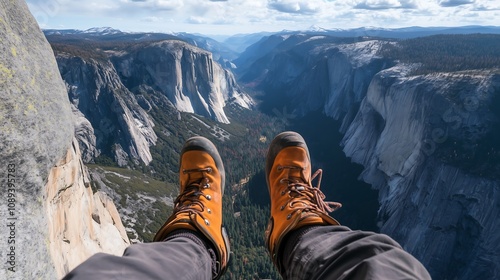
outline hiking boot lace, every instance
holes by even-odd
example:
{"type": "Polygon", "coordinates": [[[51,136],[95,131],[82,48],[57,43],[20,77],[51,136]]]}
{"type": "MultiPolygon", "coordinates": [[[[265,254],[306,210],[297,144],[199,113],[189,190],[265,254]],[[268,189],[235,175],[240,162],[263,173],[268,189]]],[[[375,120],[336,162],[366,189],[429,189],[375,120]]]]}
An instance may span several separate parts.
{"type": "Polygon", "coordinates": [[[278,166],[278,170],[289,169],[286,177],[281,179],[279,183],[287,183],[287,187],[281,192],[281,195],[288,194],[290,198],[285,205],[281,206],[280,210],[284,210],[287,205],[294,211],[287,216],[287,219],[290,219],[293,213],[302,210],[302,211],[323,212],[323,213],[332,212],[342,207],[342,204],[338,202],[323,201],[326,197],[320,189],[320,187],[322,176],[322,169],[318,169],[311,177],[311,185],[306,183],[305,182],[303,172],[304,168],[297,166],[278,166]],[[301,178],[293,178],[289,176],[290,170],[300,170],[301,174],[301,178]],[[312,187],[312,182],[319,174],[317,187],[312,187]]]}
{"type": "MultiPolygon", "coordinates": [[[[199,215],[204,221],[206,225],[210,225],[209,219],[208,221],[202,213],[205,211],[205,206],[201,200],[200,201],[200,196],[204,196],[208,200],[212,199],[210,195],[204,195],[203,190],[210,188],[210,181],[205,175],[212,172],[212,168],[208,167],[206,168],[190,169],[181,171],[185,174],[189,174],[197,172],[201,172],[203,176],[195,181],[188,183],[183,192],[178,196],[174,202],[174,213],[188,213],[189,216],[194,215],[199,215]]],[[[207,207],[207,211],[210,215],[211,210],[207,207]]]]}

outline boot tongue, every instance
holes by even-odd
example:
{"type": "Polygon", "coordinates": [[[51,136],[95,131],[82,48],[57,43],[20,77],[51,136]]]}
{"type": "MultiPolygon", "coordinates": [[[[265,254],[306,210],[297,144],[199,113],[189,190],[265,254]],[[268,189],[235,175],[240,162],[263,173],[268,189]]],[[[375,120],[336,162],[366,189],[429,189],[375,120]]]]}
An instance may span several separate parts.
{"type": "Polygon", "coordinates": [[[202,181],[204,178],[204,176],[202,172],[194,172],[189,174],[189,181],[187,182],[187,186],[189,186],[195,184],[195,185],[198,184],[202,183],[202,181]]]}
{"type": "Polygon", "coordinates": [[[198,184],[191,184],[186,187],[185,191],[185,195],[183,196],[182,203],[182,207],[188,207],[192,209],[197,209],[195,210],[202,211],[202,207],[199,202],[200,198],[203,194],[199,187],[198,188],[198,184]]]}
{"type": "Polygon", "coordinates": [[[185,186],[185,190],[193,186],[198,187],[199,187],[201,183],[202,185],[205,178],[203,172],[190,172],[181,176],[181,186],[185,186]]]}
{"type": "Polygon", "coordinates": [[[290,181],[296,183],[294,182],[308,184],[309,182],[302,176],[304,175],[301,168],[295,168],[291,169],[287,169],[288,171],[288,172],[287,176],[290,181]]]}

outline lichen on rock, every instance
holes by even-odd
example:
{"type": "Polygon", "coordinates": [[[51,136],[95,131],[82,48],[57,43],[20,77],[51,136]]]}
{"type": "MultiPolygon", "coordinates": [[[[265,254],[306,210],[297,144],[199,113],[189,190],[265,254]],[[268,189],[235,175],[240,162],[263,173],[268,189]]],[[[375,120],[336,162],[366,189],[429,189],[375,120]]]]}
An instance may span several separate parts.
{"type": "Polygon", "coordinates": [[[116,214],[109,202],[101,194],[95,195],[85,183],[85,173],[74,137],[74,121],[65,85],[61,78],[52,50],[24,1],[16,0],[0,0],[0,84],[0,186],[10,189],[5,191],[13,194],[9,201],[4,195],[0,201],[0,216],[7,221],[7,217],[11,218],[12,228],[0,226],[0,252],[14,252],[10,264],[5,263],[6,259],[2,258],[3,267],[0,271],[0,279],[54,279],[98,250],[119,253],[112,246],[126,242],[116,214]],[[62,250],[72,242],[71,246],[76,245],[75,232],[88,232],[90,240],[98,241],[102,238],[115,236],[98,247],[84,241],[84,248],[78,249],[78,257],[62,250]],[[68,222],[68,217],[54,215],[68,210],[81,219],[91,219],[92,207],[98,207],[99,203],[108,205],[105,209],[98,210],[102,225],[98,226],[91,223],[81,223],[76,219],[68,222]],[[81,187],[79,200],[86,201],[89,210],[88,217],[69,206],[78,198],[68,195],[81,187]],[[4,242],[4,237],[12,237],[13,243],[4,242]],[[115,225],[110,227],[110,218],[115,225]]]}

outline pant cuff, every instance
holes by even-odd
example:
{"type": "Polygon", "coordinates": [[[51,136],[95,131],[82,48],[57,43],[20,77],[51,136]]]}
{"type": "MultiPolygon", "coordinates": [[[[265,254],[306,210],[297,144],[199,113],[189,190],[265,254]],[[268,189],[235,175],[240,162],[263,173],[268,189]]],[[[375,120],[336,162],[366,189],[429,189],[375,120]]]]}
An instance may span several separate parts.
{"type": "Polygon", "coordinates": [[[278,259],[281,263],[281,267],[286,271],[287,267],[286,268],[286,263],[287,263],[285,258],[289,258],[292,254],[295,247],[303,237],[307,233],[322,226],[312,225],[314,226],[305,226],[295,230],[287,234],[284,239],[278,253],[278,259]]]}
{"type": "Polygon", "coordinates": [[[200,246],[207,249],[209,255],[212,260],[212,275],[218,275],[217,266],[217,259],[214,247],[211,242],[207,240],[204,236],[195,231],[183,229],[179,229],[174,231],[167,235],[167,237],[162,241],[164,242],[180,237],[188,238],[200,246]]]}

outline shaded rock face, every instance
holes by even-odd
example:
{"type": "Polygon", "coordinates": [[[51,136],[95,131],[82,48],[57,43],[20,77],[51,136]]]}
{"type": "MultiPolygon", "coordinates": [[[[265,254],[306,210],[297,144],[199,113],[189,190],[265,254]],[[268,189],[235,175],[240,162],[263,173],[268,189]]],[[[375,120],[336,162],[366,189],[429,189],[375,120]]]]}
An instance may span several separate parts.
{"type": "Polygon", "coordinates": [[[56,269],[58,277],[62,277],[93,254],[100,252],[106,252],[111,254],[120,255],[130,243],[117,210],[111,199],[103,192],[93,193],[90,187],[90,177],[79,155],[80,153],[78,143],[75,139],[72,146],[68,150],[65,157],[60,160],[51,170],[47,181],[46,212],[49,222],[49,247],[56,269]]]}
{"type": "Polygon", "coordinates": [[[74,115],[75,123],[75,136],[79,144],[79,146],[82,152],[81,153],[82,160],[87,163],[92,162],[96,157],[100,155],[100,150],[97,149],[97,141],[94,129],[92,125],[88,119],[74,106],[72,106],[72,111],[74,115]]]}
{"type": "Polygon", "coordinates": [[[341,39],[324,36],[316,36],[308,34],[296,34],[294,35],[275,35],[268,38],[251,47],[236,61],[241,69],[242,81],[250,85],[264,90],[267,94],[264,100],[264,110],[271,109],[272,112],[285,105],[294,117],[302,116],[312,111],[321,111],[337,120],[342,120],[344,124],[341,129],[345,130],[354,117],[362,100],[365,96],[369,84],[373,76],[394,63],[376,54],[385,43],[377,40],[357,41],[353,39],[341,39]],[[260,45],[263,50],[259,51],[260,45]]]}
{"type": "Polygon", "coordinates": [[[359,111],[346,133],[343,142],[345,154],[366,168],[360,177],[378,190],[381,206],[379,213],[381,231],[393,237],[422,262],[436,279],[497,279],[500,275],[500,262],[498,236],[500,206],[500,183],[498,179],[498,154],[500,147],[498,141],[487,141],[491,138],[498,139],[499,118],[497,112],[500,108],[491,106],[500,95],[500,75],[488,72],[441,74],[407,77],[405,73],[406,67],[395,67],[379,73],[372,81],[359,111]],[[491,162],[479,170],[467,168],[470,161],[473,166],[481,166],[479,160],[491,162]],[[479,153],[478,144],[490,154],[474,155],[472,149],[479,153]],[[475,133],[466,133],[472,129],[475,133]]]}
{"type": "Polygon", "coordinates": [[[154,124],[148,114],[139,104],[135,97],[121,82],[113,66],[110,62],[90,58],[86,59],[59,52],[56,57],[61,74],[68,88],[68,94],[72,103],[83,115],[77,112],[77,137],[82,149],[84,162],[92,162],[94,158],[103,152],[109,152],[121,166],[126,165],[129,159],[142,162],[147,165],[151,162],[152,158],[149,147],[156,143],[157,137],[153,129],[154,124]]]}
{"type": "MultiPolygon", "coordinates": [[[[0,226],[0,234],[5,242],[0,242],[0,248],[4,257],[0,274],[0,279],[55,279],[62,267],[69,268],[69,259],[76,260],[76,258],[67,256],[64,251],[56,251],[59,236],[58,229],[67,233],[86,229],[82,227],[76,229],[58,216],[48,216],[48,208],[66,209],[71,210],[72,197],[66,196],[66,192],[60,192],[66,202],[64,206],[49,196],[48,186],[58,186],[57,189],[50,189],[53,194],[72,185],[84,186],[83,172],[76,146],[72,142],[74,135],[74,121],[65,86],[60,76],[53,53],[49,45],[24,1],[14,1],[0,0],[0,91],[0,161],[2,165],[0,173],[0,184],[3,188],[0,209],[4,223],[10,222],[10,226],[0,226]],[[62,164],[57,171],[50,171],[56,164],[62,164]],[[49,176],[54,184],[47,185],[49,176]],[[71,161],[68,160],[68,151],[71,151],[71,161]],[[70,163],[71,167],[66,168],[64,163],[70,163]],[[8,264],[6,254],[11,254],[8,264]],[[55,253],[61,257],[52,259],[55,253]]],[[[106,215],[117,218],[111,206],[102,196],[98,195],[108,210],[104,210],[103,203],[94,203],[102,223],[109,225],[110,220],[106,215]]],[[[79,197],[83,200],[97,200],[88,188],[84,196],[79,197]]],[[[78,211],[78,218],[83,215],[78,211]]],[[[115,242],[108,239],[109,244],[115,242]]],[[[101,250],[111,249],[102,247],[101,250]]],[[[119,240],[123,240],[121,233],[119,240]]],[[[94,225],[94,229],[100,228],[94,225]]]]}
{"type": "Polygon", "coordinates": [[[166,96],[171,103],[180,111],[194,113],[211,118],[223,123],[230,123],[223,109],[228,101],[235,102],[244,108],[250,108],[253,104],[251,98],[240,90],[236,83],[232,73],[213,61],[211,53],[190,45],[181,41],[169,40],[150,44],[131,51],[123,55],[116,55],[112,60],[125,85],[130,89],[146,86],[166,96]]]}
{"type": "Polygon", "coordinates": [[[319,45],[312,50],[313,55],[323,57],[316,61],[314,65],[302,73],[299,79],[294,81],[289,94],[295,102],[295,110],[298,114],[302,115],[308,112],[318,110],[335,119],[343,121],[342,131],[350,123],[362,100],[365,96],[370,82],[373,76],[392,63],[388,60],[375,55],[384,43],[376,40],[326,46],[319,45]]]}

